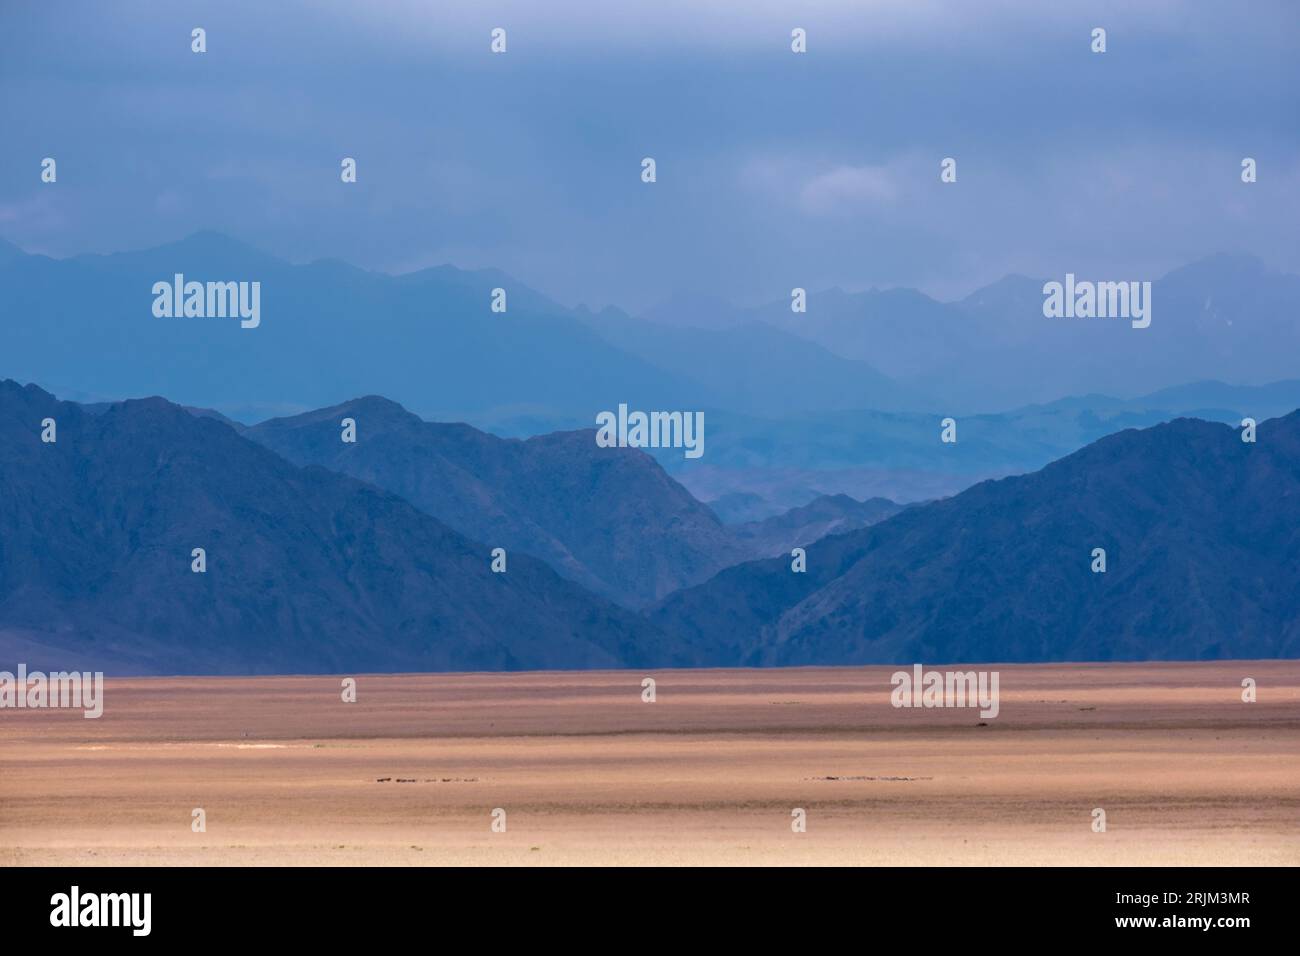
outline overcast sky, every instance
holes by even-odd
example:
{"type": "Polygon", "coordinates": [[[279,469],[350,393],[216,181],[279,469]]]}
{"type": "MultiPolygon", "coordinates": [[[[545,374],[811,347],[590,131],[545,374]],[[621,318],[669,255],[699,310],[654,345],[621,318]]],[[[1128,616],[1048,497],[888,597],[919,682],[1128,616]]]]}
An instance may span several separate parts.
{"type": "Polygon", "coordinates": [[[1218,251],[1255,253],[1276,267],[1300,273],[1300,2],[876,1],[777,3],[760,0],[566,0],[418,2],[4,2],[0,4],[0,237],[53,256],[141,248],[213,228],[297,262],[331,256],[394,273],[437,264],[500,268],[564,303],[643,309],[678,292],[700,292],[748,304],[789,296],[789,288],[912,286],[953,298],[1010,272],[1142,279],[1218,251]],[[1246,155],[1258,160],[1259,182],[1243,185],[1239,165],[1246,155]],[[340,183],[339,161],[356,157],[359,182],[340,183]],[[508,53],[489,52],[491,28],[507,29],[508,53]],[[40,161],[57,158],[58,184],[40,183],[40,161]],[[939,183],[939,162],[956,157],[958,182],[939,183]],[[807,29],[808,54],[790,52],[791,28],[807,29]],[[190,53],[190,30],[207,29],[208,53],[190,53]],[[644,156],[658,161],[658,183],[640,182],[644,156]],[[1107,29],[1107,53],[1090,52],[1092,28],[1107,29]]]}

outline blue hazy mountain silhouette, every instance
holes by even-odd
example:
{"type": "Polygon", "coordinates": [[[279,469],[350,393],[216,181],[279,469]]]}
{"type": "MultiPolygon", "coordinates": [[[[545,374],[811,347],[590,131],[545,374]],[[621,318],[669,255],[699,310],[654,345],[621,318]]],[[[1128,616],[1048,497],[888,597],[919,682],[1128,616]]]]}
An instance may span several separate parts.
{"type": "Polygon", "coordinates": [[[294,266],[215,233],[199,233],[179,242],[143,251],[58,260],[28,255],[0,257],[0,312],[6,323],[5,375],[27,380],[58,383],[108,398],[160,393],[191,406],[309,410],[382,387],[414,408],[467,411],[538,405],[579,412],[590,421],[596,412],[626,402],[645,407],[701,407],[711,397],[705,387],[681,380],[608,344],[574,316],[499,274],[440,268],[394,278],[329,260],[294,266]],[[155,318],[151,286],[178,273],[192,281],[261,281],[261,326],[243,330],[234,319],[155,318]],[[491,290],[506,283],[508,313],[490,312],[491,290]]]}
{"type": "Polygon", "coordinates": [[[789,553],[792,548],[807,545],[829,535],[845,533],[875,524],[899,512],[903,507],[889,499],[877,498],[861,501],[843,494],[819,496],[806,505],[793,508],[780,514],[737,524],[730,529],[732,535],[761,557],[789,553]]]}
{"type": "Polygon", "coordinates": [[[490,546],[468,539],[395,495],[320,467],[299,468],[211,417],[195,415],[158,397],[125,402],[91,413],[36,388],[0,380],[0,657],[37,666],[145,673],[286,673],[599,667],[670,663],[680,659],[649,623],[560,577],[546,563],[522,554],[509,555],[506,574],[490,571],[490,546]],[[207,573],[191,570],[192,549],[206,549],[207,573]],[[41,442],[42,420],[57,422],[57,442],[41,442]]]}
{"type": "Polygon", "coordinates": [[[315,464],[359,478],[398,495],[471,538],[542,558],[562,575],[629,608],[642,608],[681,588],[702,582],[727,566],[810,542],[832,531],[864,527],[897,511],[898,506],[881,498],[862,503],[844,495],[822,497],[810,505],[757,522],[728,527],[641,449],[598,447],[594,430],[563,431],[522,440],[500,438],[462,423],[427,423],[391,400],[370,396],[294,417],[269,420],[241,432],[299,465],[315,464]],[[340,422],[351,417],[357,429],[355,444],[340,441],[340,422]]]}
{"type": "Polygon", "coordinates": [[[676,456],[655,453],[665,468],[704,501],[721,500],[724,513],[732,502],[750,502],[747,514],[763,516],[805,504],[822,494],[846,493],[862,498],[878,496],[909,502],[952,495],[983,479],[1030,472],[1101,438],[1127,428],[1143,428],[1183,416],[1238,425],[1246,417],[1260,420],[1285,414],[1300,406],[1300,379],[1255,386],[1235,386],[1213,381],[1192,383],[1129,399],[1097,394],[1073,396],[1003,412],[958,416],[958,443],[939,443],[941,415],[937,413],[869,411],[825,411],[758,417],[723,410],[711,411],[707,470],[701,471],[676,456]]]}
{"type": "Polygon", "coordinates": [[[661,627],[709,657],[761,665],[933,661],[1056,661],[1294,657],[1300,654],[1300,547],[1300,411],[1258,424],[1258,442],[1245,444],[1230,426],[1190,419],[1110,435],[1029,475],[984,482],[946,500],[913,507],[868,529],[824,538],[807,548],[807,573],[793,573],[789,557],[748,563],[724,571],[704,584],[669,597],[651,616],[661,627]],[[1091,571],[1094,548],[1106,549],[1107,571],[1091,571]]]}
{"type": "Polygon", "coordinates": [[[8,335],[3,373],[100,400],[159,393],[183,404],[263,417],[301,412],[379,390],[425,417],[486,422],[505,417],[592,424],[596,412],[615,407],[718,409],[740,416],[868,410],[961,414],[998,411],[1072,394],[1101,393],[1130,397],[1209,378],[1254,385],[1296,377],[1295,356],[1300,345],[1300,277],[1270,271],[1256,258],[1215,255],[1155,280],[1152,327],[1136,331],[1121,320],[1049,320],[1042,316],[1041,280],[1011,276],[949,304],[910,289],[811,292],[807,313],[791,313],[788,299],[755,309],[735,309],[705,298],[697,309],[675,299],[637,319],[617,310],[567,309],[496,270],[465,271],[446,265],[394,277],[328,259],[296,266],[218,233],[202,232],[153,249],[57,260],[0,246],[0,309],[8,335]],[[261,281],[263,324],[255,330],[221,319],[162,319],[152,316],[152,284],[179,273],[198,281],[261,281]],[[508,312],[490,312],[492,289],[507,290],[508,312]],[[719,313],[717,325],[701,313],[711,308],[719,313]]]}
{"type": "MultiPolygon", "coordinates": [[[[1259,423],[1257,443],[1247,444],[1229,426],[1190,419],[1111,435],[1028,476],[985,482],[949,499],[912,506],[866,529],[821,538],[807,545],[808,572],[793,574],[787,556],[728,567],[703,584],[673,593],[644,617],[619,609],[522,553],[511,554],[505,575],[489,571],[489,544],[468,538],[390,492],[318,466],[299,467],[209,415],[153,398],[88,409],[6,380],[0,388],[0,655],[44,667],[103,667],[117,673],[244,673],[623,666],[822,664],[925,661],[1127,660],[1284,657],[1300,655],[1300,549],[1300,411],[1259,423]],[[192,548],[207,548],[208,573],[190,571],[192,548]],[[39,441],[44,418],[58,421],[57,443],[39,441]],[[1106,548],[1107,572],[1091,572],[1092,548],[1106,548]]],[[[526,520],[532,503],[508,484],[520,480],[563,486],[562,475],[590,478],[583,468],[504,456],[490,436],[423,428],[381,399],[353,402],[362,429],[385,413],[421,434],[415,460],[440,445],[452,469],[484,454],[501,459],[481,472],[485,510],[498,492],[526,520]]],[[[889,502],[826,502],[752,530],[765,541],[868,510],[872,521],[894,508],[889,502]]],[[[275,423],[285,443],[316,441],[310,423],[275,423]]],[[[636,506],[616,505],[601,514],[604,522],[641,522],[636,506]]],[[[643,567],[644,556],[628,545],[607,551],[607,560],[643,567]]],[[[325,409],[319,438],[337,441],[335,409],[325,409]]],[[[583,521],[584,491],[570,486],[573,521],[583,521]]],[[[680,494],[643,460],[641,478],[680,494]]]]}
{"type": "Polygon", "coordinates": [[[786,301],[739,313],[741,318],[767,322],[806,337],[841,357],[866,361],[901,384],[922,391],[957,412],[995,411],[1080,393],[1099,392],[1131,397],[1187,382],[1214,378],[1254,385],[1296,377],[1300,337],[1300,276],[1273,271],[1256,257],[1219,254],[1158,276],[1078,276],[1090,280],[1152,280],[1151,327],[1137,330],[1120,319],[1047,319],[1043,314],[1043,280],[1011,275],[952,304],[939,302],[913,289],[891,289],[852,293],[834,290],[810,295],[806,314],[792,314],[786,301]]]}
{"type": "Polygon", "coordinates": [[[568,310],[496,270],[464,271],[446,265],[398,276],[369,272],[332,259],[295,266],[218,233],[200,232],[180,241],[140,251],[57,260],[13,251],[0,254],[0,312],[13,327],[4,372],[16,378],[57,384],[88,396],[110,399],[160,393],[189,405],[253,413],[258,417],[316,408],[380,389],[414,410],[446,419],[497,413],[563,415],[590,426],[597,412],[625,403],[640,408],[699,409],[732,405],[769,411],[787,407],[893,405],[907,394],[863,362],[848,361],[789,333],[765,326],[753,334],[692,343],[690,338],[639,354],[625,327],[637,321],[611,312],[607,329],[586,310],[568,310]],[[262,325],[242,330],[234,319],[154,318],[152,284],[180,274],[190,281],[260,281],[262,325]],[[507,312],[489,311],[493,288],[507,291],[507,312]]]}
{"type": "Polygon", "coordinates": [[[726,329],[692,327],[633,318],[614,307],[594,314],[578,309],[592,329],[612,344],[687,379],[711,384],[725,407],[769,414],[804,410],[887,409],[928,409],[934,402],[920,391],[899,384],[863,361],[842,358],[806,338],[754,319],[726,329]]]}
{"type": "Polygon", "coordinates": [[[739,542],[712,512],[666,474],[653,458],[634,448],[599,448],[593,430],[561,432],[520,440],[499,438],[463,424],[425,422],[393,401],[373,396],[293,417],[266,421],[244,433],[297,464],[316,464],[365,480],[394,493],[474,539],[544,559],[561,574],[630,608],[647,605],[682,587],[701,582],[724,567],[761,553],[739,542]],[[346,416],[356,422],[357,442],[340,441],[340,421],[346,416]]]}

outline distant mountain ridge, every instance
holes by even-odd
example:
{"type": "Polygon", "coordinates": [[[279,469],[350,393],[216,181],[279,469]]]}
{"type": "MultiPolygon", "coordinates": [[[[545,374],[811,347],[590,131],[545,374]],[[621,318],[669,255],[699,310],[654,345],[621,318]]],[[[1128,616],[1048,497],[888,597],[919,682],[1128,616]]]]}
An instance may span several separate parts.
{"type": "Polygon", "coordinates": [[[1152,324],[1140,330],[1114,319],[1049,319],[1043,316],[1043,280],[1010,275],[953,303],[940,302],[912,289],[890,289],[848,294],[838,289],[809,295],[806,313],[792,314],[786,301],[742,312],[744,319],[762,321],[803,336],[844,358],[866,361],[897,381],[963,413],[996,412],[1073,393],[1098,392],[1133,395],[1201,379],[1215,378],[1254,383],[1297,377],[1296,354],[1300,353],[1300,324],[1293,319],[1300,306],[1300,276],[1274,271],[1256,257],[1216,254],[1160,276],[1079,276],[1092,281],[1145,279],[1152,282],[1152,324]]]}
{"type": "Polygon", "coordinates": [[[793,573],[786,557],[731,567],[704,584],[671,596],[651,614],[654,621],[694,647],[702,660],[732,660],[761,665],[935,661],[1066,661],[1296,657],[1300,648],[1300,415],[1300,411],[1259,423],[1257,443],[1244,443],[1232,427],[1190,419],[1110,435],[1031,474],[982,483],[949,499],[909,509],[865,530],[824,538],[807,548],[807,573],[793,573]],[[1106,572],[1091,571],[1095,547],[1106,550],[1106,572]]]}
{"type": "Polygon", "coordinates": [[[881,498],[862,503],[845,495],[828,496],[799,509],[758,522],[727,526],[640,449],[598,447],[593,430],[558,432],[521,440],[499,438],[466,425],[426,422],[390,400],[371,396],[294,417],[266,421],[243,433],[300,466],[313,464],[356,477],[392,492],[470,537],[541,558],[566,577],[628,608],[643,608],[682,588],[698,584],[729,565],[807,543],[832,531],[863,527],[896,512],[900,506],[881,498]],[[356,424],[356,442],[341,441],[341,423],[346,417],[356,424]]]}
{"type": "MultiPolygon", "coordinates": [[[[758,502],[740,517],[768,517],[834,494],[912,502],[951,495],[978,481],[1032,470],[1116,430],[1188,415],[1226,422],[1275,415],[1293,407],[1300,339],[1300,277],[1275,272],[1248,256],[1210,256],[1153,280],[1153,325],[1140,331],[1109,320],[1048,320],[1042,314],[1042,280],[1010,275],[951,303],[908,289],[810,291],[807,312],[795,313],[786,298],[755,308],[735,308],[710,295],[678,296],[636,318],[616,309],[566,308],[496,270],[440,266],[394,277],[327,259],[296,266],[219,233],[203,232],[152,249],[58,260],[7,247],[0,251],[0,318],[7,330],[3,373],[91,402],[156,393],[248,424],[331,406],[350,396],[383,393],[427,420],[464,422],[508,438],[593,427],[598,413],[619,407],[703,412],[707,453],[698,461],[650,450],[665,470],[700,500],[758,502]],[[162,319],[152,316],[150,286],[179,272],[191,279],[260,280],[263,322],[256,330],[222,319],[162,319]],[[958,418],[960,442],[942,447],[934,438],[940,418],[958,418]],[[508,311],[490,311],[494,288],[507,293],[508,311]],[[1246,384],[1211,388],[1210,377],[1246,384]]],[[[690,579],[693,568],[653,589],[690,579]]]]}
{"type": "Polygon", "coordinates": [[[617,309],[608,308],[597,314],[579,312],[593,331],[621,350],[638,356],[681,377],[710,384],[716,397],[712,403],[763,413],[780,414],[811,409],[830,410],[864,409],[913,410],[929,408],[933,401],[918,390],[898,383],[864,360],[843,358],[804,336],[752,319],[726,329],[682,327],[633,318],[617,309]]]}
{"type": "Polygon", "coordinates": [[[721,569],[702,584],[675,591],[641,615],[630,614],[515,549],[502,575],[489,569],[490,543],[463,535],[398,495],[315,464],[302,468],[200,409],[184,409],[156,397],[85,409],[35,387],[0,381],[0,655],[35,667],[105,669],[114,673],[357,673],[366,671],[1300,657],[1300,411],[1258,423],[1256,442],[1244,443],[1234,427],[1186,418],[1142,430],[1127,429],[1089,445],[1027,476],[986,481],[953,497],[893,512],[894,503],[830,497],[751,525],[723,527],[643,455],[628,448],[594,462],[587,431],[509,443],[464,426],[427,424],[385,399],[367,398],[289,421],[267,422],[258,440],[279,443],[287,452],[363,469],[332,454],[343,411],[395,469],[384,480],[423,475],[455,498],[459,519],[554,536],[554,545],[569,548],[562,528],[536,522],[566,515],[585,533],[602,531],[623,544],[602,552],[613,576],[579,546],[569,550],[610,578],[662,561],[675,530],[671,514],[648,538],[639,506],[683,499],[682,520],[780,556],[721,569]],[[793,573],[787,546],[814,536],[805,546],[807,571],[793,573]],[[204,548],[207,570],[191,571],[192,548],[204,548]],[[600,501],[627,482],[633,501],[600,501]],[[57,422],[57,442],[40,441],[46,418],[57,422]],[[1107,570],[1092,572],[1095,548],[1105,548],[1107,570]]]}
{"type": "Polygon", "coordinates": [[[198,233],[178,242],[142,251],[58,260],[32,255],[0,256],[0,319],[6,323],[5,375],[32,381],[67,382],[88,393],[109,396],[164,394],[188,404],[226,412],[228,404],[281,414],[330,405],[342,395],[370,394],[380,386],[416,409],[467,412],[540,404],[593,420],[595,412],[627,401],[645,407],[701,407],[714,397],[706,385],[681,379],[607,343],[578,318],[533,291],[492,271],[468,272],[445,267],[394,277],[327,260],[296,266],[216,233],[198,233]],[[241,329],[238,321],[216,318],[158,318],[153,315],[151,287],[157,281],[171,282],[177,272],[194,281],[260,281],[262,322],[256,329],[241,329]],[[505,282],[507,313],[491,312],[493,289],[505,282]]]}
{"type": "Polygon", "coordinates": [[[0,635],[0,659],[126,673],[293,673],[614,667],[684,660],[648,622],[593,595],[526,554],[510,555],[506,574],[492,573],[488,546],[465,537],[394,495],[319,467],[299,468],[219,422],[157,398],[121,402],[93,414],[32,387],[0,380],[0,635]],[[206,549],[206,573],[191,570],[194,548],[206,549]],[[57,442],[41,442],[42,421],[55,420],[57,442]]]}
{"type": "Polygon", "coordinates": [[[913,289],[810,290],[806,312],[791,312],[789,299],[743,310],[706,296],[677,297],[635,319],[617,309],[568,309],[497,270],[442,266],[393,277],[327,258],[296,266],[218,233],[202,232],[152,249],[61,259],[26,254],[10,243],[0,249],[0,318],[9,319],[5,374],[32,381],[67,383],[95,397],[160,394],[236,417],[292,414],[380,390],[425,417],[483,424],[504,416],[590,425],[598,411],[628,404],[660,409],[718,409],[740,418],[862,410],[954,414],[996,413],[1077,393],[1136,395],[1212,377],[1253,384],[1298,377],[1294,357],[1300,345],[1300,277],[1273,271],[1251,256],[1211,256],[1153,279],[1153,325],[1140,331],[1110,320],[1049,320],[1042,315],[1042,280],[1010,275],[956,302],[941,302],[913,289]],[[255,330],[214,319],[157,319],[151,314],[151,284],[180,273],[194,280],[261,281],[263,324],[255,330]],[[507,312],[490,311],[494,288],[507,294],[507,312]]]}
{"type": "Polygon", "coordinates": [[[754,553],[738,544],[711,511],[670,478],[652,458],[633,448],[599,448],[593,430],[555,433],[521,440],[499,438],[465,425],[426,422],[387,399],[372,396],[295,417],[264,422],[246,431],[247,436],[299,464],[316,464],[359,478],[402,496],[422,510],[477,539],[542,558],[563,575],[630,608],[648,605],[677,589],[697,582],[754,553]],[[346,416],[356,422],[357,442],[342,442],[340,423],[346,416]]]}
{"type": "Polygon", "coordinates": [[[872,525],[897,514],[904,507],[885,498],[874,498],[863,502],[843,494],[820,496],[808,504],[762,520],[743,523],[732,528],[732,534],[763,556],[785,554],[795,547],[806,546],[831,534],[840,534],[872,525]]]}
{"type": "Polygon", "coordinates": [[[942,415],[935,413],[868,411],[820,412],[759,419],[718,410],[712,413],[709,452],[704,462],[686,463],[659,455],[665,468],[702,500],[749,495],[764,506],[755,511],[773,513],[804,505],[820,494],[846,493],[860,499],[881,496],[906,503],[954,494],[983,479],[1033,471],[1105,436],[1127,428],[1142,428],[1184,416],[1238,425],[1246,417],[1261,421],[1300,407],[1300,378],[1253,386],[1235,386],[1216,381],[1190,383],[1130,399],[1097,394],[1072,396],[998,413],[957,416],[957,444],[943,445],[938,440],[942,415]]]}

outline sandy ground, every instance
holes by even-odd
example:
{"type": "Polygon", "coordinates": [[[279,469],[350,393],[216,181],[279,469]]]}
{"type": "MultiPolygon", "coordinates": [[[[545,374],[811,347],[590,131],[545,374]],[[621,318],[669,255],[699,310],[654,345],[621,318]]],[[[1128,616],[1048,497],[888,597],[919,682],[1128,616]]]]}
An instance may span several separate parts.
{"type": "Polygon", "coordinates": [[[89,721],[74,711],[0,710],[0,865],[63,864],[522,864],[1194,864],[1300,864],[1300,662],[1232,662],[1207,664],[1001,666],[1001,715],[984,723],[975,711],[893,709],[889,701],[891,667],[649,672],[658,681],[656,703],[641,702],[641,672],[360,676],[357,703],[341,702],[339,677],[109,679],[103,718],[89,721]],[[1240,701],[1242,677],[1258,680],[1259,702],[1240,701]],[[791,832],[791,810],[806,810],[807,831],[791,832]],[[493,808],[506,810],[506,833],[491,832],[493,808]],[[1094,807],[1107,811],[1107,832],[1091,830],[1094,807]],[[206,812],[206,833],[191,832],[192,809],[206,812]]]}

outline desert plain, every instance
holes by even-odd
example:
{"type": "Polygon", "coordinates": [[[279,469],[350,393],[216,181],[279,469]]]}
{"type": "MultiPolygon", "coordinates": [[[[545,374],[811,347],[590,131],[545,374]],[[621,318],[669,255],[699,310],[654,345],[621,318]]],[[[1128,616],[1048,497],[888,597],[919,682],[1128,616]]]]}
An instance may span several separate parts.
{"type": "Polygon", "coordinates": [[[978,665],[1000,671],[1000,713],[986,721],[973,709],[901,709],[890,706],[892,667],[356,676],[356,702],[343,702],[340,676],[107,678],[103,716],[92,720],[73,710],[0,710],[0,865],[994,865],[1300,865],[1300,661],[1157,664],[978,665]],[[1256,680],[1258,700],[1242,701],[1242,680],[1256,680]],[[655,678],[655,702],[642,701],[643,678],[655,678]],[[1094,809],[1105,810],[1106,832],[1094,831],[1094,809]],[[795,809],[806,814],[806,832],[792,830],[795,809]],[[505,832],[492,830],[497,809],[504,811],[505,832]],[[192,828],[195,809],[203,809],[204,831],[192,828]]]}

